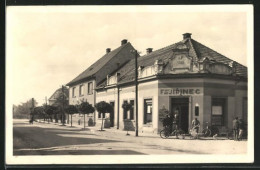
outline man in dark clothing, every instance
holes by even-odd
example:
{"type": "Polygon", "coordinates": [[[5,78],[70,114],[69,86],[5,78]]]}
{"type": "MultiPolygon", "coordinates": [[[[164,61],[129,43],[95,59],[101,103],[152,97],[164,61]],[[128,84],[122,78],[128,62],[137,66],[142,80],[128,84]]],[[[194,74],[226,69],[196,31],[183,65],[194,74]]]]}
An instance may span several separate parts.
{"type": "Polygon", "coordinates": [[[170,132],[172,131],[172,121],[169,115],[167,114],[163,121],[163,126],[169,128],[170,132]]]}
{"type": "Polygon", "coordinates": [[[233,128],[234,140],[237,141],[238,139],[239,126],[238,117],[236,117],[233,121],[233,128]]]}

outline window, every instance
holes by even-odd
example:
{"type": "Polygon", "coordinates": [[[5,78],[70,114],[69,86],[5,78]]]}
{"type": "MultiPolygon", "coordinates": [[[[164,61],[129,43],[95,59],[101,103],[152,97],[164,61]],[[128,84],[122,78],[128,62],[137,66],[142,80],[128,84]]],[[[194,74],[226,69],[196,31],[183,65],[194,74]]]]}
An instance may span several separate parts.
{"type": "Polygon", "coordinates": [[[88,94],[93,94],[93,82],[89,82],[88,85],[88,94]]]}
{"type": "Polygon", "coordinates": [[[80,85],[79,92],[80,97],[81,96],[84,95],[84,85],[80,85]]]}
{"type": "Polygon", "coordinates": [[[152,121],[152,99],[145,99],[144,102],[144,124],[151,123],[152,121]]]}
{"type": "Polygon", "coordinates": [[[76,87],[73,87],[72,90],[72,96],[75,97],[76,95],[75,96],[75,91],[76,87]]]}
{"type": "Polygon", "coordinates": [[[224,126],[225,106],[225,99],[223,98],[213,98],[212,101],[212,125],[215,126],[224,126]]]}
{"type": "MultiPolygon", "coordinates": [[[[124,107],[123,112],[123,119],[127,119],[127,111],[124,107]]],[[[125,103],[127,103],[126,99],[124,102],[125,103]]]]}
{"type": "Polygon", "coordinates": [[[98,112],[98,118],[101,119],[102,118],[101,115],[103,115],[103,118],[105,118],[105,114],[101,114],[102,113],[98,112]]]}
{"type": "Polygon", "coordinates": [[[130,105],[131,103],[132,107],[130,110],[130,120],[133,120],[134,118],[134,100],[130,100],[130,105]]]}

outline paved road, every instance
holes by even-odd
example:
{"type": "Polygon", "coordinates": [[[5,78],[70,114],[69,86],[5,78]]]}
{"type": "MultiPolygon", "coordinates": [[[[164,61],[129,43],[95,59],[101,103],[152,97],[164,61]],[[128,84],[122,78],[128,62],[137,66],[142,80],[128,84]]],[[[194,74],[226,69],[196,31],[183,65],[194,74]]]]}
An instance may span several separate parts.
{"type": "Polygon", "coordinates": [[[161,139],[158,135],[144,134],[140,134],[138,138],[134,136],[134,132],[130,132],[131,136],[126,136],[124,131],[112,129],[108,129],[105,131],[98,131],[96,127],[88,128],[82,131],[81,127],[76,127],[62,126],[52,123],[34,123],[33,125],[29,125],[27,120],[14,120],[14,138],[13,142],[14,146],[14,155],[117,155],[115,154],[124,155],[157,154],[237,154],[246,153],[246,149],[247,141],[217,140],[201,140],[179,139],[161,139]]]}

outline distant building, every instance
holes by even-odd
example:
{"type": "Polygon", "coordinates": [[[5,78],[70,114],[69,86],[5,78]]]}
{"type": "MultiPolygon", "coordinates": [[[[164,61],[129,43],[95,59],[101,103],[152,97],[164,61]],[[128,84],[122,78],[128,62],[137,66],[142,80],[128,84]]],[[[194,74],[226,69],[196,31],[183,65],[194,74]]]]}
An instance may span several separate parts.
{"type": "MultiPolygon", "coordinates": [[[[59,97],[62,96],[62,88],[60,88],[56,90],[51,96],[48,100],[49,101],[49,105],[54,105],[56,104],[59,97]]],[[[68,88],[64,86],[64,95],[65,93],[64,103],[68,103],[69,99],[69,92],[68,88]]]]}
{"type": "MultiPolygon", "coordinates": [[[[155,51],[150,48],[147,49],[147,54],[138,58],[138,123],[140,132],[150,132],[157,133],[163,128],[161,120],[165,117],[166,110],[172,115],[175,113],[179,113],[179,127],[187,133],[191,127],[192,121],[196,116],[201,123],[201,130],[207,121],[209,125],[217,127],[219,130],[227,128],[232,129],[232,121],[235,116],[242,117],[247,123],[247,68],[244,66],[226,57],[191,38],[191,33],[185,33],[182,40],[176,43],[155,51]]],[[[105,115],[112,121],[111,125],[123,129],[130,124],[135,128],[135,86],[134,82],[135,78],[135,63],[134,58],[118,69],[114,68],[108,71],[109,67],[117,64],[117,59],[110,61],[108,65],[103,64],[95,69],[98,74],[94,74],[91,70],[92,66],[84,72],[88,77],[87,83],[92,79],[91,75],[100,75],[97,80],[96,94],[91,101],[95,100],[95,102],[104,101],[111,103],[114,107],[114,113],[105,115]],[[132,103],[133,107],[130,111],[126,111],[121,107],[124,102],[132,103]]],[[[79,92],[80,83],[72,83],[69,84],[71,89],[70,94],[71,97],[70,102],[74,102],[79,92]],[[73,92],[74,87],[74,95],[71,95],[73,92]]],[[[96,121],[100,121],[102,115],[98,115],[96,121]]],[[[132,54],[129,58],[133,58],[132,54]]]]}
{"type": "MultiPolygon", "coordinates": [[[[111,49],[107,47],[105,55],[98,60],[84,71],[68,83],[65,85],[69,86],[69,104],[75,105],[80,103],[82,100],[87,101],[94,106],[96,102],[96,93],[94,89],[102,82],[111,74],[114,74],[114,71],[120,68],[132,59],[134,58],[134,54],[130,51],[135,50],[129,41],[128,43],[125,39],[121,41],[121,46],[111,51],[111,49]]],[[[87,58],[88,56],[86,56],[86,60],[84,62],[88,63],[87,62],[87,58]]]]}

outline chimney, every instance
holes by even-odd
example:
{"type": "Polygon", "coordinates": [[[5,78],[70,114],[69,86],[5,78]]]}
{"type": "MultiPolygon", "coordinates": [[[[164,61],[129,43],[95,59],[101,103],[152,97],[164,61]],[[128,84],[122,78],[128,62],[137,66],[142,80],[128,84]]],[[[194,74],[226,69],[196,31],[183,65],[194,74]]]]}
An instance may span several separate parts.
{"type": "Polygon", "coordinates": [[[146,51],[147,54],[151,53],[153,49],[154,48],[147,48],[146,51]]]}
{"type": "Polygon", "coordinates": [[[107,55],[110,51],[111,53],[111,48],[107,48],[106,51],[107,55]]]}
{"type": "Polygon", "coordinates": [[[189,33],[184,33],[183,35],[183,39],[190,38],[191,38],[191,35],[193,34],[189,33]]]}
{"type": "Polygon", "coordinates": [[[128,40],[124,39],[121,41],[121,45],[123,45],[127,43],[127,41],[128,40]]]}

